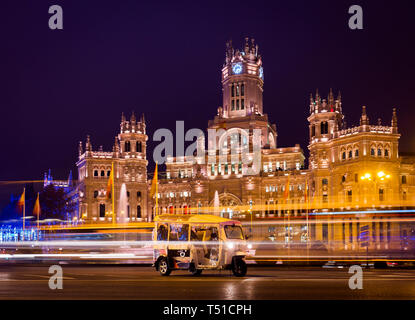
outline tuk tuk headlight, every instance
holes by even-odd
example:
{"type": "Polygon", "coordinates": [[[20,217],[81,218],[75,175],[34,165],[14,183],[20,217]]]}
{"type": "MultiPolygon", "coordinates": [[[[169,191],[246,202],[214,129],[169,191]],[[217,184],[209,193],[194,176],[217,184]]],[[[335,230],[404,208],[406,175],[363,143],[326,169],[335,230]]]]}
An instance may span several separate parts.
{"type": "Polygon", "coordinates": [[[230,243],[227,243],[227,248],[229,249],[233,249],[234,248],[234,244],[232,242],[228,242],[230,243]]]}
{"type": "Polygon", "coordinates": [[[252,244],[250,242],[247,246],[248,249],[252,249],[252,244]]]}

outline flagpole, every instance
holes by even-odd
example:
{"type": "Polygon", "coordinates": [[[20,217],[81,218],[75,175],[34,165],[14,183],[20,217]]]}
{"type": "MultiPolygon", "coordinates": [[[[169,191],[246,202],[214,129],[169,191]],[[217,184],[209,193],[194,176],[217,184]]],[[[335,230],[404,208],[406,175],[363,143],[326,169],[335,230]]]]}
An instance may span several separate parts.
{"type": "Polygon", "coordinates": [[[115,223],[115,196],[114,179],[114,162],[112,162],[112,182],[111,180],[112,186],[112,221],[114,225],[115,223]]]}
{"type": "MultiPolygon", "coordinates": [[[[23,197],[23,232],[25,229],[25,188],[24,186],[23,197]]],[[[23,239],[24,237],[24,232],[23,234],[23,239]]]]}
{"type": "Polygon", "coordinates": [[[155,215],[158,215],[158,162],[156,162],[156,167],[157,169],[155,173],[157,175],[156,180],[156,197],[155,206],[156,210],[155,215]]]}
{"type": "Polygon", "coordinates": [[[39,192],[38,193],[37,197],[38,199],[38,204],[39,206],[37,214],[37,225],[38,235],[39,233],[39,221],[40,211],[39,192]]]}

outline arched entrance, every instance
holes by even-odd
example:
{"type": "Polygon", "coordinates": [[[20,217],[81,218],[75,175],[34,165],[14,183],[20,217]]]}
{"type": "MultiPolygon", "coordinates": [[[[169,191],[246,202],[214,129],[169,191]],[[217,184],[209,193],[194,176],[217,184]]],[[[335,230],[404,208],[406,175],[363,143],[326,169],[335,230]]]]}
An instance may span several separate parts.
{"type": "MultiPolygon", "coordinates": [[[[242,203],[240,199],[236,196],[230,193],[225,192],[220,194],[219,195],[219,208],[218,213],[214,213],[219,215],[222,217],[231,219],[234,215],[239,213],[239,209],[238,208],[242,203]]],[[[212,199],[210,203],[210,207],[214,207],[214,199],[212,199]]]]}

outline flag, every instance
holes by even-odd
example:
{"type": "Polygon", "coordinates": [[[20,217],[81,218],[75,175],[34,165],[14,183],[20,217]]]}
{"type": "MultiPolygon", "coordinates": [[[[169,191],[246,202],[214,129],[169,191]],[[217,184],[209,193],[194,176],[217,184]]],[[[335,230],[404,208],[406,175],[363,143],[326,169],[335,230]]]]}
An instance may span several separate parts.
{"type": "Polygon", "coordinates": [[[17,203],[18,208],[21,209],[24,207],[25,201],[25,189],[22,194],[17,203]]]}
{"type": "Polygon", "coordinates": [[[107,186],[106,198],[109,199],[110,197],[111,191],[112,193],[112,188],[114,184],[114,173],[113,175],[114,169],[113,164],[112,162],[112,166],[110,174],[108,181],[107,186]]]}
{"type": "Polygon", "coordinates": [[[290,192],[289,188],[290,184],[289,183],[290,177],[288,174],[287,179],[287,183],[285,187],[284,193],[284,197],[286,201],[289,197],[289,190],[290,192]]]}
{"type": "Polygon", "coordinates": [[[35,215],[39,217],[41,212],[41,210],[39,198],[39,193],[38,193],[36,201],[34,206],[33,213],[35,215]]]}
{"type": "Polygon", "coordinates": [[[151,188],[150,191],[150,197],[153,198],[157,191],[158,175],[158,165],[156,161],[156,165],[154,175],[152,182],[151,188]]]}

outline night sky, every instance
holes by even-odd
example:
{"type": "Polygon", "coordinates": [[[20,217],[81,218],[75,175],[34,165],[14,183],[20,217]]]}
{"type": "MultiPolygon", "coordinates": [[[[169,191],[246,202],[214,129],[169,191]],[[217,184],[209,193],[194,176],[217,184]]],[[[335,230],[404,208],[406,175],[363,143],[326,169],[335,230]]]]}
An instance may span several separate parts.
{"type": "MultiPolygon", "coordinates": [[[[254,37],[264,62],[264,110],[278,127],[278,146],[292,146],[298,142],[307,151],[308,131],[307,121],[309,97],[318,87],[322,96],[326,97],[330,87],[336,93],[342,91],[343,109],[349,127],[358,123],[362,105],[366,105],[372,124],[380,117],[384,124],[390,124],[393,106],[397,108],[401,151],[415,151],[415,127],[413,123],[415,111],[415,85],[414,4],[400,1],[220,1],[84,1],[41,0],[31,1],[2,1],[0,5],[0,102],[1,108],[0,147],[1,153],[0,180],[39,180],[50,167],[55,178],[66,178],[70,169],[76,171],[78,142],[90,134],[94,150],[101,145],[109,152],[119,128],[122,110],[129,116],[134,109],[137,115],[145,114],[149,139],[150,171],[154,166],[152,158],[152,133],[160,127],[175,129],[175,120],[185,120],[185,130],[194,127],[205,129],[222,103],[220,71],[224,61],[226,40],[233,39],[234,47],[243,48],[245,36],[254,37]],[[363,7],[364,30],[350,30],[348,26],[348,7],[356,3],[363,7]],[[62,5],[64,30],[48,29],[48,7],[54,4],[62,5]]],[[[5,187],[0,185],[0,192],[5,193],[5,187]]]]}

